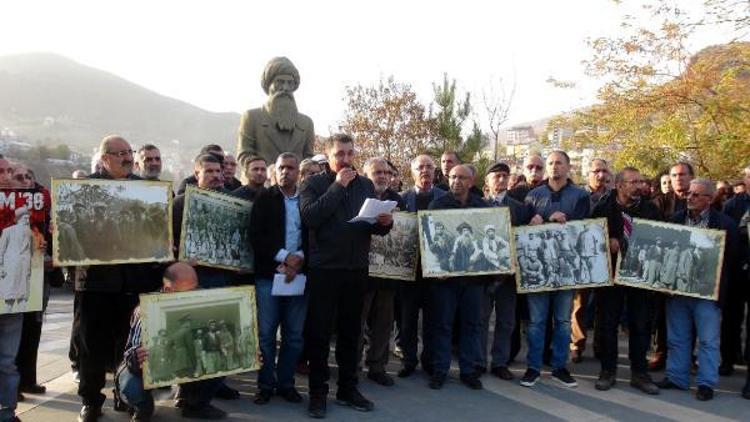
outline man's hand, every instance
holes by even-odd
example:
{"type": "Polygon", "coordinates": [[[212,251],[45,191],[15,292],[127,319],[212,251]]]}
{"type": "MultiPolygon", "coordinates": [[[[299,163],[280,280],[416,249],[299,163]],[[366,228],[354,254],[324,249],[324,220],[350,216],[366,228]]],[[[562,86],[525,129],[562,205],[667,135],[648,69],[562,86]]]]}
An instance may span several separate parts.
{"type": "Polygon", "coordinates": [[[543,224],[544,221],[542,216],[538,214],[537,214],[530,220],[529,225],[538,225],[543,224]]]}
{"type": "Polygon", "coordinates": [[[298,271],[302,268],[304,261],[304,259],[298,255],[297,254],[289,253],[286,258],[284,262],[285,265],[292,268],[296,271],[298,271]]]}
{"type": "Polygon", "coordinates": [[[376,218],[376,222],[380,225],[385,227],[391,225],[393,222],[393,218],[392,214],[388,213],[380,213],[376,218]]]}
{"type": "Polygon", "coordinates": [[[566,223],[567,219],[566,215],[559,211],[555,211],[549,218],[549,220],[555,222],[563,224],[566,223]]]}
{"type": "Polygon", "coordinates": [[[350,182],[355,178],[357,174],[356,171],[350,168],[344,168],[337,173],[336,177],[335,182],[340,184],[343,187],[347,187],[350,182]]]}
{"type": "Polygon", "coordinates": [[[619,240],[617,239],[611,238],[613,239],[609,239],[610,253],[612,254],[616,254],[619,252],[620,248],[619,240]]]}
{"type": "Polygon", "coordinates": [[[136,360],[140,368],[141,367],[142,368],[145,361],[148,355],[148,351],[141,346],[135,350],[136,356],[136,360]]]}

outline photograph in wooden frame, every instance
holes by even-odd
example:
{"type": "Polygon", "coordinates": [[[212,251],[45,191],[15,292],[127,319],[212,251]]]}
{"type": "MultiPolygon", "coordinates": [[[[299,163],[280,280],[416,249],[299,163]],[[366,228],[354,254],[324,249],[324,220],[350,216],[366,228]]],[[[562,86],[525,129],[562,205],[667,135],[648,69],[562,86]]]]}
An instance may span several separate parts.
{"type": "Polygon", "coordinates": [[[410,281],[414,281],[416,277],[418,250],[417,213],[393,212],[394,225],[387,236],[372,236],[369,257],[369,276],[374,277],[410,281]]]}

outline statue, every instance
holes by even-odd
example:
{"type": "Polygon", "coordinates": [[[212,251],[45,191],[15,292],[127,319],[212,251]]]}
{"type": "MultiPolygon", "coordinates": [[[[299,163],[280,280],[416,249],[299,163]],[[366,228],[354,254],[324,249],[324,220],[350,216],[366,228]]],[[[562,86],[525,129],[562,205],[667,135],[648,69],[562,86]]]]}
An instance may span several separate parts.
{"type": "Polygon", "coordinates": [[[244,171],[247,157],[259,156],[269,163],[274,163],[278,155],[284,152],[293,152],[300,160],[313,156],[314,136],[313,121],[307,116],[297,111],[293,93],[299,87],[300,79],[298,71],[287,57],[275,57],[268,62],[261,78],[261,85],[265,93],[269,96],[266,104],[259,108],[246,111],[241,119],[238,143],[238,160],[244,171]]]}

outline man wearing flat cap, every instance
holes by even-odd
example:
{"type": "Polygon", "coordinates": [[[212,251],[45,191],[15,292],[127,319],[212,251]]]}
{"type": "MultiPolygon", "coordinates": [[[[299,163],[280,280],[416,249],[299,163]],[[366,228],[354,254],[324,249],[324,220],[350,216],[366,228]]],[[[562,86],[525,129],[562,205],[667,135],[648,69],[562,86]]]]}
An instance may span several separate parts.
{"type": "Polygon", "coordinates": [[[238,158],[241,168],[245,168],[245,160],[252,156],[259,156],[269,163],[275,162],[277,157],[283,152],[291,152],[302,159],[313,156],[314,128],[312,120],[307,116],[298,112],[293,94],[300,85],[299,71],[287,57],[277,57],[270,60],[266,66],[261,77],[261,85],[269,100],[261,107],[246,111],[241,119],[238,143],[238,158]]]}

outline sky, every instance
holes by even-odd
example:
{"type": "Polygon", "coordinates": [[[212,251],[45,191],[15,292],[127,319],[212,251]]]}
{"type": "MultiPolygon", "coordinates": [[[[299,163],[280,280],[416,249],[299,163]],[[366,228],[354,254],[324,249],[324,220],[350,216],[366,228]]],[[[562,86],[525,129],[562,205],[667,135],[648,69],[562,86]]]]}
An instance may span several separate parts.
{"type": "MultiPolygon", "coordinates": [[[[491,87],[516,87],[508,124],[520,123],[560,113],[593,103],[599,82],[585,77],[581,63],[590,53],[584,39],[616,33],[621,15],[629,11],[610,0],[436,1],[288,1],[284,2],[159,0],[99,1],[22,0],[4,3],[0,32],[0,55],[30,52],[54,52],[83,63],[110,72],[155,91],[212,111],[241,111],[259,106],[266,98],[260,86],[260,74],[270,57],[289,56],[301,73],[301,86],[295,94],[299,110],[313,118],[317,133],[324,135],[337,128],[344,115],[345,86],[376,84],[379,79],[393,75],[397,81],[410,83],[425,104],[432,100],[432,83],[442,80],[443,72],[456,79],[460,89],[474,93],[475,109],[481,109],[481,95],[491,87]],[[554,88],[547,81],[550,77],[577,83],[574,89],[554,88]]],[[[709,34],[694,42],[698,48],[722,39],[718,34],[709,34]]],[[[477,110],[476,119],[484,125],[484,114],[477,110]]]]}

